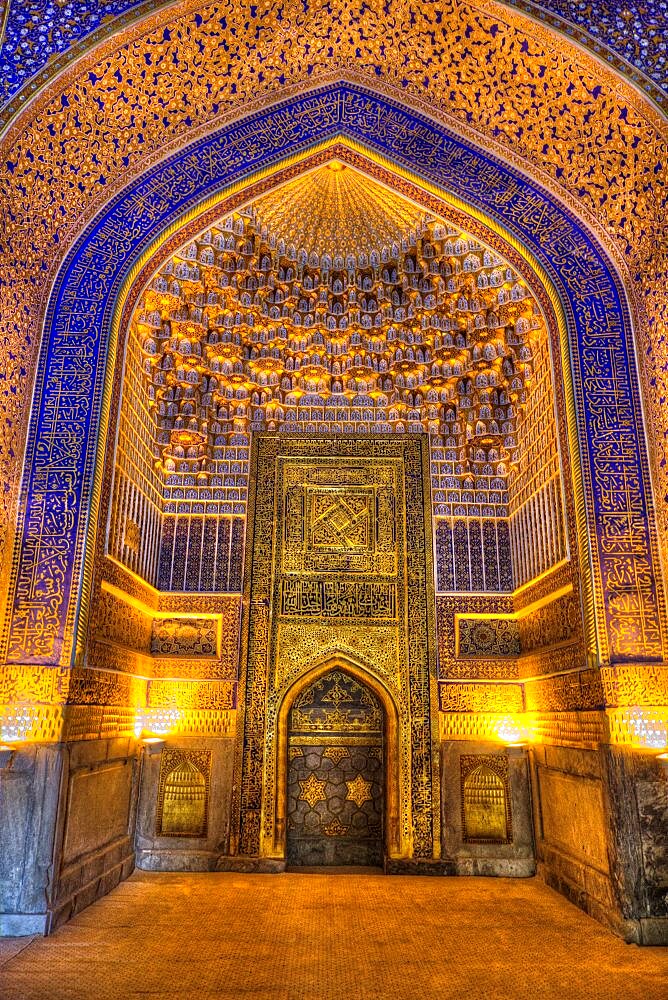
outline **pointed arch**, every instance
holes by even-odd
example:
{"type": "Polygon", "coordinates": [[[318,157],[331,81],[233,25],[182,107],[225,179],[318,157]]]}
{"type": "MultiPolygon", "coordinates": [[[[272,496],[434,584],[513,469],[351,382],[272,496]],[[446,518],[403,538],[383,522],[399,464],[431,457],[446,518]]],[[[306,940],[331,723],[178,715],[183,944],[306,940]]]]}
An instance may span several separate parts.
{"type": "Polygon", "coordinates": [[[275,837],[272,849],[274,857],[284,858],[286,850],[286,820],[289,718],[291,709],[299,695],[313,683],[334,669],[338,669],[352,677],[372,691],[383,707],[385,726],[384,740],[385,754],[385,851],[389,858],[405,858],[410,854],[401,819],[406,804],[402,801],[402,790],[400,753],[401,741],[399,731],[400,719],[394,695],[385,682],[368,666],[353,658],[349,653],[335,652],[313,663],[286,689],[278,712],[275,794],[275,837]]]}
{"type": "Polygon", "coordinates": [[[572,369],[573,391],[567,402],[573,458],[581,457],[581,476],[574,461],[583,563],[590,566],[586,611],[592,662],[661,661],[662,653],[661,585],[656,529],[630,319],[620,278],[598,240],[554,197],[514,169],[407,106],[356,85],[337,83],[280,103],[225,127],[153,166],[107,205],[67,254],[50,298],[27,451],[15,551],[13,601],[7,629],[9,662],[69,667],[75,660],[78,625],[85,620],[94,550],[92,542],[102,488],[102,460],[124,297],[157,243],[229,196],[240,201],[252,178],[266,178],[282,162],[298,171],[298,159],[317,145],[344,139],[365,149],[380,162],[392,162],[399,177],[418,166],[423,186],[445,192],[453,203],[504,237],[533,266],[567,320],[561,345],[564,374],[572,369]],[[620,462],[634,490],[616,490],[620,462]],[[621,409],[629,416],[611,440],[606,428],[616,424],[621,409]],[[271,143],[247,144],[252,130],[271,137],[271,143]],[[68,425],[68,449],[60,449],[58,427],[68,425]],[[420,135],[420,156],[416,152],[413,135],[420,135]],[[299,129],[284,128],[284,122],[299,122],[299,129]],[[633,533],[619,528],[633,523],[633,533]]]}

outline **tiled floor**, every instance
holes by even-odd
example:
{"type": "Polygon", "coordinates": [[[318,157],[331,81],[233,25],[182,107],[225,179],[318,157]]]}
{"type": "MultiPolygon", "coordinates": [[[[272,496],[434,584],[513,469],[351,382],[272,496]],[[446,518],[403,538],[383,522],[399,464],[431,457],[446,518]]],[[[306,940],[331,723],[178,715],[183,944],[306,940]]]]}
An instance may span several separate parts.
{"type": "Polygon", "coordinates": [[[252,997],[279,1000],[419,1000],[584,1000],[665,1000],[668,996],[668,949],[643,949],[625,944],[537,880],[302,874],[138,874],[47,939],[35,938],[0,966],[1,1000],[131,1000],[178,1000],[252,997]]]}

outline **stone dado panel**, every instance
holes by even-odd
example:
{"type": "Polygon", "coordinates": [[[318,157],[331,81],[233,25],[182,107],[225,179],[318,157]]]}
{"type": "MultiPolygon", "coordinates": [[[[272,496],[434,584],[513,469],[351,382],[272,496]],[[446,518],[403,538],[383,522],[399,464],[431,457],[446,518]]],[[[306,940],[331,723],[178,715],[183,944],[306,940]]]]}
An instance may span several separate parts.
{"type": "Polygon", "coordinates": [[[74,772],[70,778],[62,861],[65,866],[86,853],[94,851],[116,839],[128,835],[133,769],[131,761],[125,760],[99,769],[74,772]]]}
{"type": "MultiPolygon", "coordinates": [[[[134,866],[134,835],[138,772],[138,759],[134,740],[126,738],[79,741],[71,743],[62,751],[63,775],[60,792],[60,818],[56,833],[52,880],[47,897],[46,928],[52,930],[104,894],[129,875],[134,866]]],[[[52,794],[52,790],[45,790],[45,798],[52,794]]]]}
{"type": "Polygon", "coordinates": [[[215,869],[218,857],[229,853],[230,807],[232,792],[234,753],[234,739],[217,734],[213,736],[179,737],[168,738],[163,753],[145,757],[142,778],[142,786],[137,819],[136,846],[137,867],[147,870],[192,870],[206,871],[215,869]],[[189,822],[179,829],[164,824],[165,783],[170,772],[184,762],[194,765],[204,781],[203,786],[192,771],[175,776],[182,786],[183,800],[190,803],[190,810],[183,818],[189,822]],[[192,807],[192,800],[201,796],[203,790],[206,796],[204,817],[192,807]],[[203,821],[195,830],[195,819],[203,821]]]}
{"type": "Polygon", "coordinates": [[[535,873],[535,865],[530,797],[527,777],[527,758],[525,754],[510,756],[495,743],[482,740],[446,740],[441,743],[442,831],[442,850],[444,858],[449,860],[452,874],[511,876],[527,877],[535,873]],[[501,828],[494,825],[494,799],[500,792],[503,796],[505,817],[501,828]],[[466,779],[479,768],[483,769],[483,781],[476,783],[479,787],[466,787],[466,779]],[[478,835],[467,836],[467,812],[476,813],[478,827],[471,832],[478,835]]]}
{"type": "Polygon", "coordinates": [[[601,781],[555,771],[539,769],[539,794],[541,806],[542,830],[544,839],[567,854],[605,873],[609,872],[609,862],[607,850],[609,831],[605,814],[601,781]]]}

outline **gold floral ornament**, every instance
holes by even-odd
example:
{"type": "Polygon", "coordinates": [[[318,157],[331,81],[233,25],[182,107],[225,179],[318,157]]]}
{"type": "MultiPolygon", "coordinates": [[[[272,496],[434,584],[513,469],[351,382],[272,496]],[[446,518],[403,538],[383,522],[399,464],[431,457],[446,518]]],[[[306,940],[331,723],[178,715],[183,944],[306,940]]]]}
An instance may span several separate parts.
{"type": "Polygon", "coordinates": [[[326,799],[325,791],[325,781],[317,779],[315,774],[311,773],[307,779],[298,781],[301,789],[299,799],[306,801],[313,809],[317,803],[326,799]]]}
{"type": "Polygon", "coordinates": [[[344,759],[350,755],[347,747],[339,746],[332,747],[328,747],[322,756],[333,761],[336,766],[344,759]]]}
{"type": "Polygon", "coordinates": [[[354,802],[358,807],[362,807],[364,803],[373,799],[371,792],[371,783],[363,778],[361,774],[360,774],[352,781],[346,782],[348,789],[346,799],[354,802]]]}
{"type": "Polygon", "coordinates": [[[347,835],[349,831],[349,827],[342,824],[339,818],[335,817],[333,820],[326,824],[324,824],[322,828],[326,836],[330,837],[334,837],[338,836],[342,837],[347,835]]]}

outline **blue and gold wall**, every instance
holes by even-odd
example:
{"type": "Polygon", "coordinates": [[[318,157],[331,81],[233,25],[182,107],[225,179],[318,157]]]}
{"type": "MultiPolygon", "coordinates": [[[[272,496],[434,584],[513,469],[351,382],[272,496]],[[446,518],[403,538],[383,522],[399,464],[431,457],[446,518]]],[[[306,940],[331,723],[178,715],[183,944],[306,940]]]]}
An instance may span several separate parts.
{"type": "MultiPolygon", "coordinates": [[[[64,20],[40,38],[39,12],[22,25],[25,7],[8,6],[3,27],[10,114],[2,138],[2,193],[7,233],[0,260],[0,328],[6,372],[0,457],[4,474],[2,580],[9,599],[3,632],[3,735],[35,748],[69,740],[130,738],[136,723],[168,711],[176,690],[184,712],[208,711],[206,726],[233,725],[235,666],[228,655],[239,613],[229,598],[185,602],[151,587],[136,568],[110,567],[97,557],[108,526],[99,517],[110,487],[108,449],[115,433],[126,334],[141,282],[177,247],[301,165],[324,143],[342,142],[404,185],[419,187],[426,202],[439,199],[482,239],[496,240],[538,279],[555,332],[552,359],[571,497],[571,569],[531,581],[496,612],[497,624],[485,627],[486,606],[449,594],[439,604],[439,646],[461,683],[441,685],[439,721],[443,740],[491,736],[506,695],[510,727],[529,705],[541,725],[536,767],[569,773],[568,753],[551,765],[544,746],[584,748],[597,755],[601,789],[626,767],[659,788],[654,756],[664,735],[668,694],[665,675],[666,610],[661,558],[667,523],[664,498],[667,484],[665,214],[666,122],[656,107],[624,79],[560,35],[504,6],[422,5],[407,19],[405,6],[370,3],[361,17],[346,5],[277,12],[182,3],[163,11],[104,7],[119,18],[84,42],[100,11],[59,8],[64,20]],[[191,677],[169,675],[178,688],[153,675],[155,651],[182,628],[185,613],[230,638],[216,646],[216,708],[205,707],[191,677]],[[583,638],[576,665],[563,659],[564,637],[574,614],[583,638]],[[42,75],[39,48],[68,56],[58,76],[42,75]],[[486,660],[513,661],[512,674],[491,676],[486,660]],[[123,607],[136,610],[132,636],[122,637],[123,607]],[[125,646],[125,660],[103,661],[109,646],[125,646]],[[27,37],[35,39],[31,61],[18,58],[27,37]],[[492,654],[474,658],[465,651],[484,647],[492,654]]],[[[627,51],[614,17],[600,9],[606,44],[637,63],[647,94],[662,74],[660,49],[627,51]]],[[[629,896],[604,905],[634,921],[640,904],[629,896]]],[[[621,821],[606,805],[610,839],[621,821]]],[[[561,778],[544,778],[553,800],[561,778]]]]}

